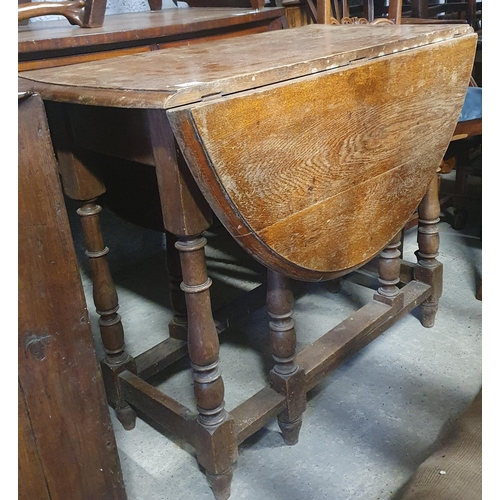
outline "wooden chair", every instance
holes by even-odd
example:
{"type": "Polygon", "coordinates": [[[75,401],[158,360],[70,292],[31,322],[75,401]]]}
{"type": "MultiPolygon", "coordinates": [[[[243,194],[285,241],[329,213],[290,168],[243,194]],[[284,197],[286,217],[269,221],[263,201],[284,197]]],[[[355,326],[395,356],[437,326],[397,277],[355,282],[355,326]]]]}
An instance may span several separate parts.
{"type": "Polygon", "coordinates": [[[417,20],[424,20],[426,21],[434,19],[443,20],[447,22],[452,22],[456,20],[461,20],[466,22],[476,30],[480,29],[482,1],[470,0],[460,2],[447,0],[443,4],[435,0],[405,0],[403,8],[403,17],[411,18],[416,22],[420,22],[417,20]]]}
{"type": "MultiPolygon", "coordinates": [[[[476,82],[475,76],[481,81],[480,68],[478,69],[475,63],[463,108],[448,149],[439,170],[439,174],[447,174],[456,169],[456,178],[453,193],[440,198],[442,212],[450,207],[454,207],[451,225],[454,229],[460,230],[465,226],[468,216],[464,201],[466,189],[467,169],[471,156],[480,149],[482,132],[482,89],[476,82]]],[[[440,3],[430,0],[408,0],[403,3],[401,23],[419,23],[438,22],[451,23],[455,22],[468,23],[480,34],[481,30],[481,1],[471,0],[464,2],[450,2],[440,3]]],[[[481,39],[479,37],[476,58],[481,49],[481,39]]],[[[416,225],[416,220],[411,220],[409,226],[416,225]]]]}
{"type": "MultiPolygon", "coordinates": [[[[288,10],[293,11],[300,10],[301,14],[293,13],[293,18],[302,22],[294,22],[293,25],[300,25],[313,23],[324,24],[365,24],[386,22],[388,18],[394,21],[391,22],[400,22],[402,5],[402,0],[390,1],[388,9],[384,8],[384,2],[381,4],[380,0],[361,0],[355,3],[347,0],[283,0],[282,4],[288,10]]],[[[286,16],[290,19],[291,16],[286,16]]]]}
{"type": "Polygon", "coordinates": [[[46,2],[20,2],[18,6],[18,22],[22,22],[37,17],[51,15],[59,15],[64,17],[68,20],[70,24],[86,28],[101,27],[104,21],[107,0],[70,0],[66,1],[46,2]]]}
{"type": "Polygon", "coordinates": [[[390,0],[387,6],[385,0],[330,0],[330,2],[309,0],[283,0],[281,4],[288,9],[299,9],[303,11],[301,16],[294,15],[296,19],[302,18],[302,25],[314,22],[321,23],[328,22],[325,18],[325,8],[331,12],[332,17],[340,23],[343,18],[358,19],[370,23],[377,19],[386,18],[395,20],[395,15],[400,15],[396,23],[407,24],[418,24],[422,23],[429,24],[445,22],[450,24],[457,23],[468,23],[476,30],[480,30],[481,20],[481,1],[473,0],[468,0],[464,2],[451,2],[439,3],[435,0],[406,0],[396,1],[390,0]]]}
{"type": "Polygon", "coordinates": [[[458,230],[463,229],[468,219],[468,214],[465,200],[467,184],[467,169],[473,155],[480,154],[482,138],[482,88],[478,86],[471,77],[471,84],[467,93],[462,112],[449,147],[440,168],[440,174],[448,174],[455,169],[456,176],[453,193],[441,197],[441,207],[442,211],[450,207],[454,208],[451,226],[458,230]]]}

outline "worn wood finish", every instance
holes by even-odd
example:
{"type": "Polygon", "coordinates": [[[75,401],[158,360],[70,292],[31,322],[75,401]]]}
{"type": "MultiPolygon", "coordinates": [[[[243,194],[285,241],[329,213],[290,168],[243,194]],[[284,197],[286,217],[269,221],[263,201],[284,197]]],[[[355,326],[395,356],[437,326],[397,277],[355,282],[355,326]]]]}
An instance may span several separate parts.
{"type": "Polygon", "coordinates": [[[402,233],[400,230],[383,251],[380,253],[378,261],[378,278],[380,285],[375,296],[376,300],[393,305],[396,298],[400,295],[400,291],[397,285],[400,283],[401,267],[401,252],[398,250],[401,245],[401,239],[402,233]]]}
{"type": "Polygon", "coordinates": [[[416,278],[425,283],[432,285],[433,293],[421,306],[422,314],[422,325],[429,328],[434,325],[435,317],[437,312],[439,299],[442,293],[442,265],[437,259],[439,252],[439,232],[438,228],[440,209],[438,179],[437,174],[432,178],[425,195],[418,207],[418,229],[417,238],[418,250],[416,253],[419,265],[415,270],[415,274],[416,278]]]}
{"type": "Polygon", "coordinates": [[[295,324],[292,318],[293,296],[289,280],[281,274],[268,270],[267,310],[271,320],[269,324],[272,353],[275,364],[270,374],[270,384],[273,389],[286,397],[286,409],[278,415],[278,424],[280,428],[285,442],[289,445],[293,445],[298,442],[300,429],[302,424],[302,415],[306,407],[306,397],[304,379],[304,370],[296,364],[296,339],[295,324]]]}
{"type": "Polygon", "coordinates": [[[470,59],[461,67],[455,56],[461,49],[473,54],[473,43],[454,41],[447,48],[435,46],[428,50],[405,52],[398,56],[350,66],[292,83],[269,87],[241,96],[217,99],[168,113],[193,174],[203,186],[202,190],[220,219],[237,240],[259,260],[274,269],[299,279],[327,279],[349,272],[375,256],[404,224],[415,210],[448,145],[466,90],[462,85],[459,90],[444,73],[436,82],[433,72],[439,54],[446,55],[445,67],[463,82],[470,69],[470,59]],[[421,124],[425,122],[437,131],[424,146],[419,139],[421,124]],[[400,73],[400,78],[388,82],[383,75],[400,73]],[[410,84],[418,72],[421,82],[417,89],[410,84]],[[337,107],[330,102],[334,93],[340,96],[337,107]],[[322,93],[314,93],[312,88],[321,81],[322,93]],[[305,141],[290,140],[298,134],[305,141]],[[304,114],[310,117],[304,127],[304,114]],[[314,252],[309,251],[310,245],[318,249],[314,252]],[[434,85],[440,89],[429,92],[434,85]]]}
{"type": "Polygon", "coordinates": [[[188,317],[187,347],[193,370],[196,415],[142,380],[185,352],[186,342],[172,338],[138,358],[136,376],[130,368],[114,375],[121,398],[191,443],[217,499],[227,500],[238,445],[276,416],[286,442],[296,443],[307,392],[349,357],[422,302],[426,327],[435,313],[442,286],[442,269],[437,260],[435,208],[437,193],[432,180],[450,138],[464,98],[474,56],[476,36],[468,26],[313,26],[211,42],[106,61],[22,73],[23,86],[40,90],[47,101],[54,101],[65,110],[71,132],[82,130],[87,116],[95,132],[69,138],[70,150],[114,154],[126,159],[146,158],[155,168],[165,230],[177,238],[188,317]],[[224,386],[220,370],[218,333],[223,329],[211,309],[202,233],[212,222],[212,209],[241,245],[268,268],[268,305],[274,366],[269,376],[270,384],[229,413],[224,406],[224,386]],[[380,252],[375,269],[381,283],[370,302],[297,355],[292,314],[293,299],[286,277],[315,280],[336,277],[365,264],[380,252]],[[421,225],[417,265],[402,264],[398,250],[399,232],[419,204],[421,225]],[[152,138],[143,142],[144,150],[106,145],[106,124],[122,122],[124,117],[152,138]],[[280,46],[284,55],[278,61],[268,48],[280,46]],[[424,146],[417,140],[423,130],[430,139],[424,146]]]}
{"type": "Polygon", "coordinates": [[[126,496],[101,375],[98,366],[68,220],[57,174],[55,159],[42,101],[38,95],[25,95],[18,107],[19,225],[19,253],[18,257],[19,291],[19,332],[18,367],[20,418],[20,499],[49,498],[53,500],[80,499],[126,500],[126,496]]]}
{"type": "MultiPolygon", "coordinates": [[[[63,102],[76,102],[89,105],[132,108],[169,108],[191,103],[210,96],[230,94],[325,71],[348,65],[352,61],[377,58],[421,46],[428,46],[443,39],[449,40],[453,37],[468,39],[468,45],[474,45],[476,38],[467,26],[378,26],[376,30],[367,31],[367,26],[346,26],[308,25],[300,28],[301,37],[296,30],[279,30],[231,40],[217,40],[201,46],[185,46],[106,61],[99,61],[60,68],[36,70],[22,73],[28,87],[43,89],[45,99],[63,102]],[[283,55],[278,60],[269,47],[280,45],[283,55]],[[188,81],[186,62],[190,60],[188,81]],[[243,50],[246,57],[239,56],[243,50]],[[170,69],[164,72],[165,64],[170,69]]],[[[465,65],[469,64],[469,59],[464,55],[465,65]]]]}
{"type": "Polygon", "coordinates": [[[119,376],[122,384],[124,394],[128,401],[137,409],[148,415],[165,428],[174,433],[191,445],[195,445],[195,438],[197,417],[197,413],[191,411],[183,405],[169,397],[137,376],[129,372],[125,372],[119,376]]]}
{"type": "Polygon", "coordinates": [[[31,424],[30,418],[22,392],[21,387],[18,382],[18,496],[19,500],[31,500],[35,498],[41,500],[49,500],[51,499],[47,484],[45,480],[43,469],[39,454],[37,448],[36,441],[31,424]]]}
{"type": "Polygon", "coordinates": [[[24,21],[36,17],[50,15],[62,15],[68,20],[70,24],[77,25],[84,28],[96,28],[101,27],[104,21],[107,0],[75,0],[73,1],[35,2],[25,2],[19,1],[18,10],[18,21],[24,21]]]}
{"type": "Polygon", "coordinates": [[[197,40],[204,41],[208,38],[222,38],[248,34],[252,32],[280,29],[284,26],[284,9],[267,7],[260,10],[237,8],[210,8],[172,9],[107,15],[101,28],[80,30],[73,28],[65,21],[49,21],[20,27],[18,31],[18,49],[19,71],[42,67],[61,66],[81,62],[109,58],[137,52],[146,52],[172,45],[193,43],[197,40]]]}
{"type": "Polygon", "coordinates": [[[246,8],[251,7],[255,9],[263,9],[265,1],[263,0],[186,0],[186,3],[191,7],[237,7],[246,8]]]}

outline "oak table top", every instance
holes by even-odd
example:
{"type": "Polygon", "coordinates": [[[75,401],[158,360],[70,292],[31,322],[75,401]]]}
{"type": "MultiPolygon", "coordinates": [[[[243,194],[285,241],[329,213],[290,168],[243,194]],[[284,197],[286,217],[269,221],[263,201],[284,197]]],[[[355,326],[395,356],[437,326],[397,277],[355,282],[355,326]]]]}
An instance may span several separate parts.
{"type": "Polygon", "coordinates": [[[40,93],[44,99],[89,106],[166,111],[167,119],[193,176],[205,198],[232,235],[253,256],[272,269],[298,279],[320,280],[342,275],[366,263],[384,248],[415,211],[449,143],[464,99],[474,55],[477,36],[468,25],[335,26],[313,25],[247,36],[57,68],[22,72],[22,86],[40,93]]]}

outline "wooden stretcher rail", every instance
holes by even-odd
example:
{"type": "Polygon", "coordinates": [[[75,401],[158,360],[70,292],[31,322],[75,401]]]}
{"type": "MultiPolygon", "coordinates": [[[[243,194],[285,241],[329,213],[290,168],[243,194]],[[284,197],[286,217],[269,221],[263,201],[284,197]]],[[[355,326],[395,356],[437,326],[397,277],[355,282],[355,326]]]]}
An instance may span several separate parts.
{"type": "MultiPolygon", "coordinates": [[[[411,281],[401,289],[402,300],[400,304],[391,306],[375,301],[371,301],[324,334],[316,341],[299,352],[297,356],[297,364],[304,368],[306,379],[306,392],[310,391],[328,374],[337,368],[348,358],[359,351],[429,297],[432,292],[432,286],[416,281],[411,281]]],[[[119,375],[124,396],[129,403],[167,429],[191,444],[196,443],[194,438],[197,414],[193,412],[143,380],[144,373],[136,375],[128,372],[119,375]]],[[[280,394],[270,387],[265,387],[229,412],[234,421],[236,437],[239,444],[263,427],[286,408],[286,397],[280,394]]]]}
{"type": "MultiPolygon", "coordinates": [[[[178,360],[188,354],[187,341],[169,337],[161,343],[142,353],[136,357],[137,375],[145,380],[160,372],[178,360]]],[[[257,287],[216,310],[213,315],[218,334],[220,334],[225,331],[236,322],[241,320],[261,307],[265,305],[266,291],[265,285],[258,285],[257,287]]]]}

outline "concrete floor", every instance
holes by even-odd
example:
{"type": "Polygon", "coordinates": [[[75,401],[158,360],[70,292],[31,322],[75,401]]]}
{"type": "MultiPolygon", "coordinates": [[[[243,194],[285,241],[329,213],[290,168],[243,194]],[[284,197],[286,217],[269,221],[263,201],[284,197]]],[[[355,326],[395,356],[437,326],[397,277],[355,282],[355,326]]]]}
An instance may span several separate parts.
{"type": "MultiPolygon", "coordinates": [[[[476,279],[481,275],[481,249],[480,178],[470,178],[469,222],[462,231],[451,229],[449,213],[442,214],[440,260],[444,265],[444,290],[434,329],[422,328],[416,312],[407,316],[328,376],[309,393],[299,443],[291,448],[284,443],[274,420],[241,445],[232,485],[233,500],[378,500],[397,499],[401,488],[416,468],[432,451],[436,438],[473,399],[482,385],[482,303],[475,298],[476,279]]],[[[171,315],[168,303],[162,236],[122,221],[107,210],[102,211],[102,226],[110,252],[109,263],[117,285],[128,353],[137,355],[165,338],[171,315]]],[[[125,482],[129,500],[212,500],[213,496],[190,448],[153,424],[138,418],[135,430],[125,432],[111,411],[125,482]]],[[[263,307],[231,332],[221,336],[221,363],[226,390],[226,408],[230,410],[266,385],[270,362],[267,335],[268,317],[263,307]]],[[[316,339],[370,299],[373,293],[347,277],[339,294],[330,294],[324,284],[306,284],[306,293],[297,299],[294,310],[299,348],[316,339]]],[[[221,228],[207,235],[209,242],[207,250],[209,273],[213,280],[212,299],[214,307],[258,284],[264,272],[263,268],[251,260],[221,228]]],[[[181,360],[168,374],[155,377],[155,385],[194,410],[190,370],[187,363],[181,360]]],[[[86,262],[80,251],[82,273],[98,354],[102,355],[86,262]]],[[[413,261],[416,248],[416,229],[405,234],[404,259],[413,261]]],[[[67,202],[77,246],[81,239],[79,226],[72,202],[67,202]]],[[[443,190],[449,189],[452,176],[443,180],[443,190]]]]}

